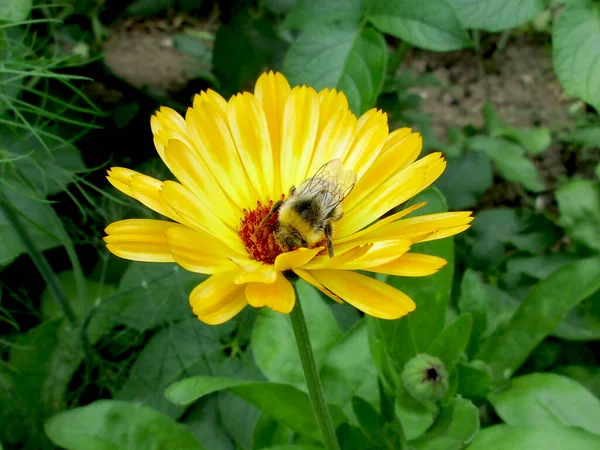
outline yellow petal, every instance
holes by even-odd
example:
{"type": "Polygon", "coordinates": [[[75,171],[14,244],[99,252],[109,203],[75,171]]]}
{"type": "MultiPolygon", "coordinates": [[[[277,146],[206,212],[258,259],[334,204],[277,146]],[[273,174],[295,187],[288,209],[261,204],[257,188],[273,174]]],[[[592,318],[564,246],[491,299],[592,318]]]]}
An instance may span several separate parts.
{"type": "Polygon", "coordinates": [[[373,245],[372,243],[366,243],[368,244],[358,245],[350,249],[343,252],[340,252],[335,249],[335,253],[333,258],[330,258],[328,254],[316,256],[316,257],[306,264],[302,266],[303,269],[310,270],[326,268],[339,268],[346,264],[354,262],[356,259],[361,257],[371,249],[373,245]]]}
{"type": "Polygon", "coordinates": [[[274,196],[284,192],[288,187],[282,188],[280,181],[281,177],[279,172],[280,160],[281,139],[284,109],[291,89],[289,84],[285,77],[280,73],[275,73],[271,72],[262,74],[257,81],[254,92],[254,94],[261,105],[266,117],[270,136],[273,155],[274,181],[274,196]]]}
{"type": "Polygon", "coordinates": [[[186,121],[188,132],[192,145],[210,170],[226,194],[240,209],[254,206],[257,199],[257,194],[250,182],[243,166],[229,130],[226,117],[221,115],[216,107],[207,102],[201,102],[197,108],[189,109],[186,114],[186,121]]]}
{"type": "Polygon", "coordinates": [[[335,89],[331,89],[326,88],[318,92],[319,110],[319,124],[317,136],[320,136],[325,127],[334,115],[341,111],[347,111],[349,110],[347,98],[343,92],[339,92],[335,89]]]}
{"type": "Polygon", "coordinates": [[[444,267],[447,263],[443,258],[431,255],[414,253],[406,253],[398,259],[379,266],[369,267],[368,271],[392,275],[410,277],[416,277],[427,276],[436,273],[440,268],[444,267]]]}
{"type": "Polygon", "coordinates": [[[223,323],[230,319],[239,313],[247,305],[244,286],[237,285],[232,282],[238,271],[237,269],[232,271],[215,274],[199,285],[191,292],[189,300],[193,311],[201,321],[211,325],[215,325],[223,323]]]}
{"type": "Polygon", "coordinates": [[[331,270],[317,270],[311,272],[314,278],[325,287],[358,309],[369,315],[383,319],[396,319],[405,315],[414,310],[416,305],[409,296],[381,281],[354,272],[331,270]]]}
{"type": "MultiPolygon", "coordinates": [[[[338,225],[336,237],[339,239],[359,230],[368,224],[376,220],[391,209],[399,205],[420,192],[431,184],[444,170],[446,163],[443,159],[441,153],[437,152],[428,155],[404,169],[394,174],[372,191],[358,204],[343,216],[338,225]]],[[[349,207],[345,202],[344,207],[349,207]]]]}
{"type": "Polygon", "coordinates": [[[197,154],[180,141],[175,140],[171,140],[165,150],[165,159],[171,170],[181,183],[186,187],[201,205],[205,205],[215,215],[231,228],[238,226],[243,212],[236,206],[232,204],[210,170],[197,154]]]}
{"type": "Polygon", "coordinates": [[[392,261],[398,258],[409,250],[412,242],[404,239],[390,239],[370,242],[369,241],[344,244],[337,247],[341,250],[340,255],[330,259],[328,255],[318,256],[303,267],[305,269],[319,269],[356,270],[367,270],[369,267],[376,266],[392,261]]]}
{"type": "Polygon", "coordinates": [[[174,261],[167,243],[166,230],[177,225],[171,222],[147,219],[128,219],[111,223],[105,230],[107,236],[103,238],[107,244],[107,249],[112,253],[122,258],[131,260],[149,262],[172,262],[174,261]]]}
{"type": "Polygon", "coordinates": [[[291,284],[281,272],[279,272],[275,281],[271,284],[257,283],[250,283],[246,285],[246,295],[248,303],[255,308],[267,306],[275,311],[286,314],[291,312],[295,303],[295,293],[291,284]]]}
{"type": "Polygon", "coordinates": [[[241,160],[254,187],[259,196],[258,200],[263,200],[274,195],[274,182],[273,159],[269,130],[266,117],[257,99],[249,92],[232,97],[229,104],[228,119],[231,132],[241,160]]]}
{"type": "Polygon", "coordinates": [[[354,114],[348,110],[339,110],[331,116],[330,116],[319,136],[307,174],[307,178],[311,177],[322,166],[331,160],[336,158],[343,159],[352,143],[356,132],[358,120],[354,114]]]}
{"type": "Polygon", "coordinates": [[[320,283],[312,276],[310,271],[301,269],[293,269],[294,273],[295,273],[301,278],[305,281],[313,286],[326,295],[330,298],[338,303],[343,303],[342,299],[338,296],[326,288],[320,283]]]}
{"type": "Polygon", "coordinates": [[[410,239],[414,242],[426,241],[443,238],[455,234],[460,231],[474,219],[469,211],[462,211],[460,212],[450,212],[430,214],[395,221],[379,228],[367,232],[363,238],[377,239],[402,238],[410,239]],[[447,235],[441,231],[461,226],[462,229],[447,235]]]}
{"type": "Polygon", "coordinates": [[[344,161],[344,165],[346,169],[352,170],[357,174],[359,178],[367,171],[380,152],[388,135],[389,128],[387,122],[387,115],[381,111],[373,109],[362,115],[358,121],[358,129],[356,133],[355,140],[347,154],[344,161]]]}
{"type": "Polygon", "coordinates": [[[216,92],[210,89],[206,90],[208,91],[203,91],[199,94],[195,94],[193,101],[193,108],[197,110],[202,102],[210,103],[214,107],[215,107],[221,116],[227,116],[228,109],[228,105],[226,100],[222,96],[216,92]]]}
{"type": "Polygon", "coordinates": [[[180,218],[180,222],[192,228],[206,232],[214,236],[214,238],[224,243],[233,251],[244,254],[245,250],[236,230],[224,223],[219,217],[214,214],[214,208],[209,204],[203,204],[201,200],[194,196],[191,191],[181,184],[171,181],[165,181],[161,194],[165,202],[180,218]]]}
{"type": "Polygon", "coordinates": [[[161,107],[159,111],[155,113],[155,115],[151,117],[151,127],[154,137],[155,146],[160,157],[164,160],[164,148],[170,139],[177,139],[189,146],[189,141],[187,137],[187,130],[185,120],[177,112],[170,108],[166,107],[161,107]]]}
{"type": "Polygon", "coordinates": [[[431,234],[431,235],[427,236],[417,242],[422,242],[441,239],[448,237],[453,236],[462,232],[469,228],[472,225],[464,225],[460,226],[452,227],[446,229],[440,230],[431,234]]]}
{"type": "Polygon", "coordinates": [[[379,186],[394,174],[398,173],[411,163],[413,162],[420,152],[422,147],[422,137],[417,133],[410,133],[410,129],[404,128],[395,131],[390,134],[387,139],[380,154],[370,167],[362,176],[358,178],[355,188],[344,202],[344,207],[348,210],[352,209],[379,186]]]}
{"type": "Polygon", "coordinates": [[[163,182],[148,176],[139,173],[132,170],[118,167],[114,167],[109,170],[107,179],[112,185],[122,192],[139,201],[147,207],[161,214],[174,220],[178,220],[177,214],[170,210],[161,197],[160,192],[162,188],[163,182]]]}
{"type": "Polygon", "coordinates": [[[184,226],[173,226],[166,231],[166,237],[170,252],[176,262],[187,270],[198,273],[213,274],[220,271],[226,271],[235,268],[234,264],[228,257],[231,251],[228,247],[221,243],[213,236],[205,232],[194,230],[184,226]]]}
{"type": "MultiPolygon", "coordinates": [[[[248,260],[244,265],[245,270],[239,273],[234,280],[235,284],[259,283],[264,284],[270,284],[276,281],[277,276],[277,272],[272,265],[268,265],[260,263],[253,265],[249,263],[257,261],[248,260]]],[[[239,259],[235,263],[239,265],[239,259]]]]}
{"type": "Polygon", "coordinates": [[[288,252],[282,253],[276,257],[274,265],[275,269],[282,272],[302,266],[307,263],[318,253],[324,248],[322,247],[317,247],[311,249],[301,248],[288,252]]]}
{"type": "Polygon", "coordinates": [[[309,87],[303,86],[292,89],[284,109],[280,159],[281,187],[287,192],[292,186],[296,186],[308,178],[307,173],[312,158],[319,121],[319,105],[316,91],[309,87]]]}
{"type": "Polygon", "coordinates": [[[372,225],[349,236],[339,239],[334,239],[333,241],[334,245],[348,242],[356,240],[360,238],[362,239],[365,235],[378,229],[405,216],[426,205],[426,202],[421,202],[406,208],[400,212],[396,213],[384,218],[377,221],[372,225]]]}

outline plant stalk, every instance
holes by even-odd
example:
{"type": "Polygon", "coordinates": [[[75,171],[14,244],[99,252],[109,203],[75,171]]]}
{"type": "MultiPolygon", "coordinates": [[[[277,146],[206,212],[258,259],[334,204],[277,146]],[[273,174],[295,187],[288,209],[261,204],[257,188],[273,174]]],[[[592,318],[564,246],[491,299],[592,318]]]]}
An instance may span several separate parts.
{"type": "Polygon", "coordinates": [[[324,397],[318,370],[316,366],[304,315],[301,304],[301,300],[296,287],[296,283],[293,283],[296,296],[296,303],[290,315],[291,320],[296,342],[298,349],[314,414],[323,437],[326,450],[340,450],[332,420],[326,403],[324,397]]]}
{"type": "Polygon", "coordinates": [[[71,325],[77,324],[77,319],[69,303],[68,298],[61,285],[59,280],[44,255],[35,244],[27,231],[20,222],[12,206],[0,192],[0,208],[4,213],[8,221],[19,237],[21,241],[47,285],[52,295],[58,303],[67,319],[71,325]]]}

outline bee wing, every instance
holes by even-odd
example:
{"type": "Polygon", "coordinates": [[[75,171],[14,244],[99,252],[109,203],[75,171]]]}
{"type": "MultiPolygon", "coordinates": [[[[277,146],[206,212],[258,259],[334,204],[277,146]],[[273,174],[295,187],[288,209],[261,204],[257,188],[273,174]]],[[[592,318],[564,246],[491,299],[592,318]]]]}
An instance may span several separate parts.
{"type": "Polygon", "coordinates": [[[313,195],[320,195],[324,200],[324,205],[327,210],[330,211],[337,207],[352,190],[356,182],[357,175],[353,171],[344,169],[341,159],[334,159],[321,166],[313,176],[300,185],[298,190],[300,194],[313,195]]]}

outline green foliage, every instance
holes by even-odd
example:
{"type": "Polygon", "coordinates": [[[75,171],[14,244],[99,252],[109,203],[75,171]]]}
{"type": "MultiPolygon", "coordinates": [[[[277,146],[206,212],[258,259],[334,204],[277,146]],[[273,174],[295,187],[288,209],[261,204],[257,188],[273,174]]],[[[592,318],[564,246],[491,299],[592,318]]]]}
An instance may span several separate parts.
{"type": "Polygon", "coordinates": [[[581,99],[600,110],[600,79],[592,75],[600,60],[600,11],[598,5],[590,1],[576,3],[565,7],[556,20],[552,29],[554,67],[560,81],[567,94],[581,99]]]}
{"type": "Polygon", "coordinates": [[[583,450],[592,450],[600,446],[600,438],[581,429],[569,427],[544,426],[526,427],[513,427],[506,425],[497,425],[481,431],[468,450],[484,450],[492,448],[496,450],[528,450],[534,448],[541,448],[549,450],[560,450],[568,448],[575,448],[583,450]]]}
{"type": "Polygon", "coordinates": [[[596,251],[600,250],[600,184],[586,180],[574,180],[558,188],[556,195],[560,213],[560,220],[570,237],[596,251]]]}
{"type": "Polygon", "coordinates": [[[537,15],[545,9],[545,4],[544,0],[506,0],[499,2],[492,0],[481,0],[477,1],[467,0],[449,0],[454,6],[459,17],[465,27],[468,28],[486,30],[491,32],[495,32],[517,27],[533,19],[537,15]]]}

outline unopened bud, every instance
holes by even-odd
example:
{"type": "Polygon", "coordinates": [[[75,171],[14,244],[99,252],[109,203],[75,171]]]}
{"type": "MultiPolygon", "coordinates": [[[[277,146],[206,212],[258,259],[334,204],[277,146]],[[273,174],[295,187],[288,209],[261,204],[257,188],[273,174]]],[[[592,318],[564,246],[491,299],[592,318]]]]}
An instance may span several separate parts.
{"type": "Polygon", "coordinates": [[[422,401],[436,401],[442,398],[448,390],[449,380],[448,373],[443,363],[439,358],[425,354],[418,354],[406,363],[402,375],[403,384],[408,393],[413,397],[422,401]]]}

